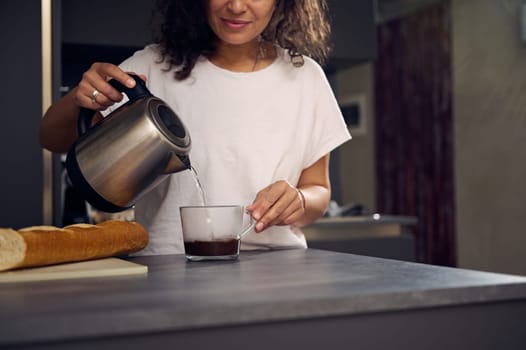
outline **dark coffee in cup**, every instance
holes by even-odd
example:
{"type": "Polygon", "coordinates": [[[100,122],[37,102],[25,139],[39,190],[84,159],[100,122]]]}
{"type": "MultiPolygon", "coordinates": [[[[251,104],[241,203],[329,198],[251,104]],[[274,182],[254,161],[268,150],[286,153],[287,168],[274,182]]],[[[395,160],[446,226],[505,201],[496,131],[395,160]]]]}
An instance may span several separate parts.
{"type": "Polygon", "coordinates": [[[227,256],[238,255],[239,249],[239,239],[223,239],[225,240],[203,241],[198,240],[194,241],[184,242],[185,251],[186,255],[197,256],[227,256]]]}
{"type": "Polygon", "coordinates": [[[246,211],[244,206],[236,205],[209,205],[207,206],[190,206],[180,207],[181,222],[186,258],[191,261],[226,260],[235,260],[239,257],[240,239],[254,228],[255,223],[246,211]],[[248,217],[250,224],[243,228],[244,217],[248,217]]]}

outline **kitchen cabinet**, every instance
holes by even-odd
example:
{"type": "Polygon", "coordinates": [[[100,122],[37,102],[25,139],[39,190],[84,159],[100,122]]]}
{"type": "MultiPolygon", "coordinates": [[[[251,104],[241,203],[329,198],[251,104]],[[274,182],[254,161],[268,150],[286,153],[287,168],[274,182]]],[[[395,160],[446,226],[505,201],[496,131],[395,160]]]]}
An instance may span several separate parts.
{"type": "Polygon", "coordinates": [[[326,347],[368,349],[526,349],[526,339],[523,319],[526,312],[526,277],[506,275],[427,265],[310,249],[297,249],[265,252],[242,252],[238,262],[187,262],[183,255],[137,257],[129,260],[148,266],[148,275],[5,284],[0,289],[0,348],[33,349],[143,349],[147,348],[284,349],[321,349],[326,347]]]}

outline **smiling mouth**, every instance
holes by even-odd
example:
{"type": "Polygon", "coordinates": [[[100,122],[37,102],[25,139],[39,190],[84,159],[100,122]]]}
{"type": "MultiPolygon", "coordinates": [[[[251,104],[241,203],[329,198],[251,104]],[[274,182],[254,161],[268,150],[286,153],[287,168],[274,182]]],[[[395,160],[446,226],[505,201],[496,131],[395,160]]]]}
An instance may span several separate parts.
{"type": "Polygon", "coordinates": [[[247,26],[247,25],[251,23],[249,21],[245,21],[228,19],[222,19],[223,22],[228,28],[238,30],[243,28],[247,26]]]}

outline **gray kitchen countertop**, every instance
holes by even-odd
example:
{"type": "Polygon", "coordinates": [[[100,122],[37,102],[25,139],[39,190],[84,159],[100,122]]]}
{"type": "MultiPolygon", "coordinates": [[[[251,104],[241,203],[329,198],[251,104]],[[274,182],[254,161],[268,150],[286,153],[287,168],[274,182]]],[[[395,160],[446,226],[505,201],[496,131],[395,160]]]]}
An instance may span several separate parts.
{"type": "Polygon", "coordinates": [[[127,276],[10,284],[1,285],[0,293],[0,346],[38,342],[59,341],[131,334],[143,334],[223,326],[353,315],[522,300],[526,300],[526,277],[442,267],[317,250],[316,249],[258,252],[242,252],[238,262],[187,262],[182,255],[140,257],[129,260],[149,266],[148,276],[127,276]]]}

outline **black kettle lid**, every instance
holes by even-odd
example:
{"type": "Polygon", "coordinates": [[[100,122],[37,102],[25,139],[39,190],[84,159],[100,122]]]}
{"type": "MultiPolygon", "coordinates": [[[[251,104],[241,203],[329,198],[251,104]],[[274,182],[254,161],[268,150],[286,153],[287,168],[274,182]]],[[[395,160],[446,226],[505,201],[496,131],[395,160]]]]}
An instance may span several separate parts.
{"type": "Polygon", "coordinates": [[[188,131],[179,117],[165,102],[157,98],[152,98],[149,108],[154,121],[167,139],[180,148],[180,153],[186,153],[189,151],[191,142],[188,131]]]}

